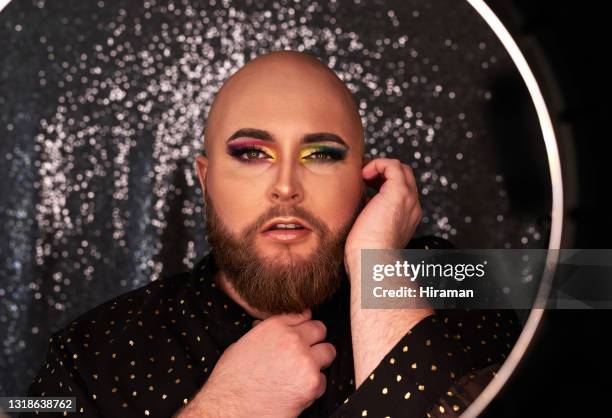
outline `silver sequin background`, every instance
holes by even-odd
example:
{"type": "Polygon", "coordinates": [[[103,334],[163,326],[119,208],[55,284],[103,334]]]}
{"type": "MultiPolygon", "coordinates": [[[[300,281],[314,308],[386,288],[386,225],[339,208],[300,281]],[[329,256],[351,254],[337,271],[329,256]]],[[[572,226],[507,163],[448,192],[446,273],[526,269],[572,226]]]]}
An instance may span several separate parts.
{"type": "Polygon", "coordinates": [[[498,40],[466,1],[375,1],[141,1],[23,0],[12,2],[0,15],[0,343],[0,396],[21,396],[42,362],[49,335],[81,313],[110,298],[168,274],[187,269],[207,250],[201,195],[193,168],[194,157],[200,152],[207,111],[215,93],[227,77],[253,57],[270,50],[287,49],[309,52],[328,64],[345,81],[358,100],[371,156],[395,156],[411,164],[419,181],[424,216],[416,234],[434,234],[448,239],[458,246],[474,248],[545,248],[548,240],[550,193],[544,146],[524,83],[498,40]]]}

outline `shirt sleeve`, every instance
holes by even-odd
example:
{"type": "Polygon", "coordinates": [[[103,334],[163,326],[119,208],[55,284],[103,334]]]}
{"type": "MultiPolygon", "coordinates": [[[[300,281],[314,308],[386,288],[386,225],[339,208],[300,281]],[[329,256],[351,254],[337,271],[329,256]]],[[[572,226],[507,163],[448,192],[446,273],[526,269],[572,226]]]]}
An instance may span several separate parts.
{"type": "Polygon", "coordinates": [[[448,389],[440,398],[438,403],[431,407],[430,411],[426,414],[426,418],[458,418],[479,395],[494,377],[502,364],[492,364],[490,366],[471,372],[464,376],[455,384],[448,389]]]}
{"type": "MultiPolygon", "coordinates": [[[[90,395],[84,383],[77,372],[73,362],[77,355],[69,353],[57,334],[53,334],[49,341],[49,346],[45,362],[27,391],[27,397],[76,397],[76,412],[79,416],[90,417],[102,417],[94,402],[95,395],[90,395]]],[[[40,410],[33,412],[21,412],[19,418],[27,418],[36,416],[53,417],[67,416],[71,413],[57,412],[48,412],[40,410]]]]}
{"type": "Polygon", "coordinates": [[[479,312],[461,313],[455,317],[442,311],[424,319],[403,336],[384,358],[370,375],[334,413],[331,417],[378,417],[397,416],[422,418],[437,411],[440,416],[458,416],[481,391],[505,357],[515,334],[496,331],[496,326],[502,326],[502,317],[489,313],[483,316],[479,312]]]}

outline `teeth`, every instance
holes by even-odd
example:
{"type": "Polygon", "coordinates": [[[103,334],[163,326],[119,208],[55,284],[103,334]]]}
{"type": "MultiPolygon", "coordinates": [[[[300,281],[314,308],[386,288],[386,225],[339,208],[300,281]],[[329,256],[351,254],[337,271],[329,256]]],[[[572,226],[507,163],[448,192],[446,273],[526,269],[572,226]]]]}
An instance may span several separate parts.
{"type": "Polygon", "coordinates": [[[280,223],[279,223],[273,226],[274,229],[300,229],[304,228],[300,225],[291,223],[286,224],[280,223]]]}

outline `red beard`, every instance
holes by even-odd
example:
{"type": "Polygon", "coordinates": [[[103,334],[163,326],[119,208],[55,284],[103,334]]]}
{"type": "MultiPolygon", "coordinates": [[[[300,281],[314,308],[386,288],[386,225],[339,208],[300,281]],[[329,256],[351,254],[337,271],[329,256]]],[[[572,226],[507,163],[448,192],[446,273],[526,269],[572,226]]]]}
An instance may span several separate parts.
{"type": "Polygon", "coordinates": [[[237,237],[227,230],[215,210],[209,195],[205,190],[205,203],[208,240],[212,248],[212,254],[216,264],[239,295],[250,307],[269,314],[298,313],[321,303],[336,292],[346,277],[344,266],[344,244],[352,226],[365,203],[365,193],[351,220],[333,233],[325,224],[300,207],[274,206],[250,225],[237,237]],[[255,239],[262,226],[271,219],[280,216],[293,216],[303,219],[310,224],[319,238],[318,247],[310,257],[293,257],[289,263],[280,263],[273,257],[260,257],[256,252],[255,239]]]}

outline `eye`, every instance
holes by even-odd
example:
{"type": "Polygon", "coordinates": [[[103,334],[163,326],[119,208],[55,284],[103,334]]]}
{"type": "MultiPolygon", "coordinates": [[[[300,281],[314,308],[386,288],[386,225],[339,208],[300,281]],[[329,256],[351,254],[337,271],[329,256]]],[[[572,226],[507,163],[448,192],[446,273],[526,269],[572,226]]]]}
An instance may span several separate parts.
{"type": "Polygon", "coordinates": [[[310,154],[305,157],[305,159],[314,160],[334,160],[333,156],[329,153],[321,151],[317,151],[310,154]]]}
{"type": "Polygon", "coordinates": [[[241,147],[239,148],[231,148],[227,151],[230,155],[238,160],[245,162],[255,162],[270,159],[274,158],[264,151],[258,148],[252,147],[241,147]]]}
{"type": "Polygon", "coordinates": [[[310,162],[331,162],[344,159],[347,151],[343,150],[329,147],[325,147],[327,148],[317,150],[309,153],[304,156],[303,160],[310,162]]]}
{"type": "Polygon", "coordinates": [[[246,150],[242,151],[238,154],[241,159],[251,160],[260,159],[264,158],[269,157],[265,152],[255,149],[248,149],[250,150],[246,150]]]}

